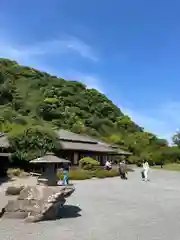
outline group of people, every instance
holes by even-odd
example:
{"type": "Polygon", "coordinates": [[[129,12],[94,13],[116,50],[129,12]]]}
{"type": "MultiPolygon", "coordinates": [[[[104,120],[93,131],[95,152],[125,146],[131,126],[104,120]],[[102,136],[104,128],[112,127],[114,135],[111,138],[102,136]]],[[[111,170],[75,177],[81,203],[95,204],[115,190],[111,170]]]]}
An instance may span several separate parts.
{"type": "MultiPolygon", "coordinates": [[[[120,162],[118,166],[119,176],[120,174],[121,179],[126,179],[127,181],[128,177],[128,173],[127,175],[128,171],[127,166],[125,160],[124,160],[120,162]]],[[[143,168],[141,172],[141,176],[143,181],[148,181],[149,165],[147,161],[143,161],[143,163],[142,168],[143,168]]],[[[112,169],[112,164],[111,162],[107,160],[105,164],[104,169],[109,171],[110,170],[112,169]]]]}
{"type": "MultiPolygon", "coordinates": [[[[125,161],[121,161],[118,166],[119,174],[122,179],[127,179],[127,169],[125,161]]],[[[112,168],[112,162],[108,160],[107,160],[104,166],[104,169],[108,171],[110,171],[112,168]]]]}
{"type": "MultiPolygon", "coordinates": [[[[128,171],[127,166],[125,160],[124,160],[120,162],[118,166],[119,175],[121,178],[122,179],[128,179],[128,174],[127,176],[128,171]]],[[[62,184],[64,185],[68,185],[69,183],[69,166],[70,168],[69,164],[63,164],[62,171],[63,169],[63,179],[62,184]]],[[[143,161],[142,169],[141,174],[143,182],[144,181],[148,181],[149,165],[147,161],[143,161]]],[[[109,171],[110,170],[112,169],[112,162],[107,160],[105,164],[104,169],[109,171]]]]}

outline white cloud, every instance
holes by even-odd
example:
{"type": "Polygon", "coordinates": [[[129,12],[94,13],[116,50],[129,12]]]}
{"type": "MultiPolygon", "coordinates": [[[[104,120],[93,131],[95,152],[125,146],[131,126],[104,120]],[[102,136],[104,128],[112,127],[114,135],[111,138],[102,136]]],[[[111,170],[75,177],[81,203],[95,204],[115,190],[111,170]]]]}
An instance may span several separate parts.
{"type": "Polygon", "coordinates": [[[67,79],[73,80],[80,81],[86,85],[88,87],[86,88],[92,89],[92,88],[96,89],[100,92],[103,93],[104,91],[102,86],[101,85],[100,80],[97,76],[90,74],[88,74],[72,70],[70,70],[65,74],[63,74],[66,79],[67,79]]]}
{"type": "Polygon", "coordinates": [[[87,44],[81,40],[77,38],[70,36],[69,39],[65,40],[62,42],[66,48],[77,52],[83,57],[88,58],[94,61],[98,61],[98,58],[97,53],[95,53],[91,46],[87,44]]]}
{"type": "Polygon", "coordinates": [[[42,56],[51,55],[71,54],[74,53],[79,54],[81,57],[89,59],[93,61],[98,61],[98,59],[97,55],[90,45],[87,44],[80,39],[72,36],[67,36],[62,38],[56,39],[51,39],[47,41],[37,42],[36,44],[32,45],[22,45],[15,43],[14,43],[7,39],[2,39],[2,36],[0,39],[0,55],[1,57],[10,58],[16,60],[20,62],[28,61],[37,60],[35,59],[42,56]]]}
{"type": "Polygon", "coordinates": [[[92,89],[92,88],[97,90],[102,93],[104,92],[102,86],[100,86],[99,81],[100,80],[96,77],[89,75],[79,75],[79,77],[77,77],[77,80],[81,81],[88,87],[86,88],[92,89]]]}
{"type": "Polygon", "coordinates": [[[180,117],[179,112],[180,106],[180,102],[167,102],[167,103],[156,108],[148,112],[144,111],[138,111],[135,106],[136,105],[130,107],[126,105],[119,105],[119,106],[122,111],[123,112],[131,117],[133,121],[134,121],[141,126],[145,128],[146,131],[148,131],[152,132],[158,136],[167,139],[171,144],[171,140],[173,135],[177,130],[179,126],[180,122],[180,117]]]}

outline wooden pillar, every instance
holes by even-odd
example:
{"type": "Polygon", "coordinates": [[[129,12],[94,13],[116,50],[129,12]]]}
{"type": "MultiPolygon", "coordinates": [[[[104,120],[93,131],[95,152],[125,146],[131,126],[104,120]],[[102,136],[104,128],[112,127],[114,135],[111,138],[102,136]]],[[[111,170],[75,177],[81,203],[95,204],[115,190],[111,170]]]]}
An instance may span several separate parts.
{"type": "Polygon", "coordinates": [[[78,165],[78,159],[79,161],[78,157],[78,153],[74,152],[74,156],[73,163],[74,165],[78,165]]]}
{"type": "Polygon", "coordinates": [[[103,163],[103,156],[102,155],[98,156],[100,157],[100,164],[102,167],[103,163]]]}
{"type": "Polygon", "coordinates": [[[107,160],[107,156],[102,156],[102,165],[104,166],[107,160]]]}

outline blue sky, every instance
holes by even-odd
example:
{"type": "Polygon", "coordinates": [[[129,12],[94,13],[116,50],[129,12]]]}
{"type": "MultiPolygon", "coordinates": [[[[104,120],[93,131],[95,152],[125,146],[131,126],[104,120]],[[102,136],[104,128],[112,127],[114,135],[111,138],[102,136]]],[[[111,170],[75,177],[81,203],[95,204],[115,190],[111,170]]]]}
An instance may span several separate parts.
{"type": "Polygon", "coordinates": [[[128,0],[124,1],[116,0],[85,0],[33,0],[29,1],[19,0],[1,1],[0,14],[0,56],[10,58],[22,64],[28,65],[68,79],[80,80],[88,85],[86,86],[96,88],[105,94],[137,123],[156,134],[169,140],[173,134],[180,126],[180,97],[179,93],[180,83],[180,16],[179,12],[180,2],[173,0],[153,0],[149,1],[141,0],[128,0]]]}

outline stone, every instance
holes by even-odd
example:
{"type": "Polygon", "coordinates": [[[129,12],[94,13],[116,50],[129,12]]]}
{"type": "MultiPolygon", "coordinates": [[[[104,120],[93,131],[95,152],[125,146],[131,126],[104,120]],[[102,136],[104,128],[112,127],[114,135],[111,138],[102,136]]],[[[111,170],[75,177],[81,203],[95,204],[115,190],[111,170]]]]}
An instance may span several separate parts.
{"type": "Polygon", "coordinates": [[[5,194],[6,192],[6,195],[19,195],[20,193],[24,188],[24,186],[22,185],[18,186],[11,186],[7,187],[5,194]]]}
{"type": "Polygon", "coordinates": [[[57,218],[59,214],[61,209],[65,202],[67,197],[70,197],[71,195],[75,190],[74,185],[58,186],[49,187],[51,186],[36,185],[38,186],[29,186],[24,188],[20,193],[16,200],[9,200],[7,205],[6,205],[4,209],[4,213],[2,217],[15,218],[23,218],[28,222],[34,222],[48,220],[56,219],[57,218]]]}

